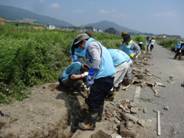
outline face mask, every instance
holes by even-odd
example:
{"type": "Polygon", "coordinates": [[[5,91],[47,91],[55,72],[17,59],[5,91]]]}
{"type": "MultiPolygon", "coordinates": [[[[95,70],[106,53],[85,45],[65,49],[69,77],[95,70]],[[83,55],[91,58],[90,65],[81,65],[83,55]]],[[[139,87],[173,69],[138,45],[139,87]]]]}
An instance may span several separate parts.
{"type": "Polygon", "coordinates": [[[81,48],[76,48],[75,51],[75,55],[79,56],[80,57],[85,57],[86,55],[86,50],[81,48]]]}

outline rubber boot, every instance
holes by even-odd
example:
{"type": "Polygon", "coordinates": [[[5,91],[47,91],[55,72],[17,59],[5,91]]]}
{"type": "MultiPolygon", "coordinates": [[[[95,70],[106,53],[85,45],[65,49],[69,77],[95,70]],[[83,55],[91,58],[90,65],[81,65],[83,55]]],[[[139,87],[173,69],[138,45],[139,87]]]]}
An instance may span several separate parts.
{"type": "Polygon", "coordinates": [[[102,120],[103,112],[103,106],[105,105],[101,105],[100,108],[99,113],[98,111],[98,115],[96,121],[99,122],[102,120]]]}
{"type": "Polygon", "coordinates": [[[89,117],[82,122],[79,123],[79,128],[82,130],[94,130],[95,128],[96,121],[98,116],[98,112],[90,112],[89,115],[89,117]]]}

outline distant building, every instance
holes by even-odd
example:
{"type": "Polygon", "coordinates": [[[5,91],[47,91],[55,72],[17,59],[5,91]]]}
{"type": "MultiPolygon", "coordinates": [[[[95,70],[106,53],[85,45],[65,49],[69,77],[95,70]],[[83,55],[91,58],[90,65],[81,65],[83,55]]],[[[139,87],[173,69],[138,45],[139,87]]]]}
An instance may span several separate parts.
{"type": "Polygon", "coordinates": [[[53,25],[49,25],[48,28],[49,30],[53,30],[57,28],[53,25]]]}
{"type": "Polygon", "coordinates": [[[181,39],[181,36],[179,35],[171,35],[165,34],[162,34],[158,35],[159,37],[166,38],[172,38],[181,39]]]}

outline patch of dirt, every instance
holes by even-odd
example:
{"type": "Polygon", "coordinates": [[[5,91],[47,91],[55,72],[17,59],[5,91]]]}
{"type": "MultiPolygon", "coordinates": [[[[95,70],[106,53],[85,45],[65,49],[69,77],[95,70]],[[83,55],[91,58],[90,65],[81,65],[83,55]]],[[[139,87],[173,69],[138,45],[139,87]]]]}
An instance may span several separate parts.
{"type": "Polygon", "coordinates": [[[66,127],[67,129],[68,123],[67,125],[68,115],[68,111],[66,105],[65,106],[64,93],[62,96],[63,100],[57,99],[57,97],[60,92],[55,89],[54,91],[52,87],[58,85],[56,84],[45,84],[44,86],[38,87],[33,88],[32,92],[31,97],[21,102],[16,102],[12,104],[8,105],[1,105],[0,108],[1,113],[6,114],[6,116],[0,116],[0,137],[5,138],[40,138],[45,137],[43,138],[58,137],[64,137],[64,131],[66,127]]]}

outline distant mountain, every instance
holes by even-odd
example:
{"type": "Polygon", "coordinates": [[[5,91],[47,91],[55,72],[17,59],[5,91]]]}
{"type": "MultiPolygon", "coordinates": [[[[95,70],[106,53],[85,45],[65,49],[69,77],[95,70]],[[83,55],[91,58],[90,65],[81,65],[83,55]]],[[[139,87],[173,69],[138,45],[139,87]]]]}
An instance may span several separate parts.
{"type": "Polygon", "coordinates": [[[96,28],[99,29],[104,30],[102,31],[109,29],[109,28],[113,28],[119,32],[132,32],[136,33],[140,31],[135,30],[125,27],[119,25],[115,23],[110,21],[104,21],[106,20],[98,22],[85,25],[86,26],[91,26],[96,28]]]}
{"type": "Polygon", "coordinates": [[[19,20],[33,21],[33,22],[42,24],[46,25],[51,24],[49,25],[54,25],[58,27],[69,27],[73,26],[73,25],[65,21],[60,20],[50,17],[37,14],[34,13],[27,10],[26,10],[19,8],[9,6],[1,5],[0,6],[0,17],[2,17],[8,20],[14,20],[21,21],[19,20]]]}

